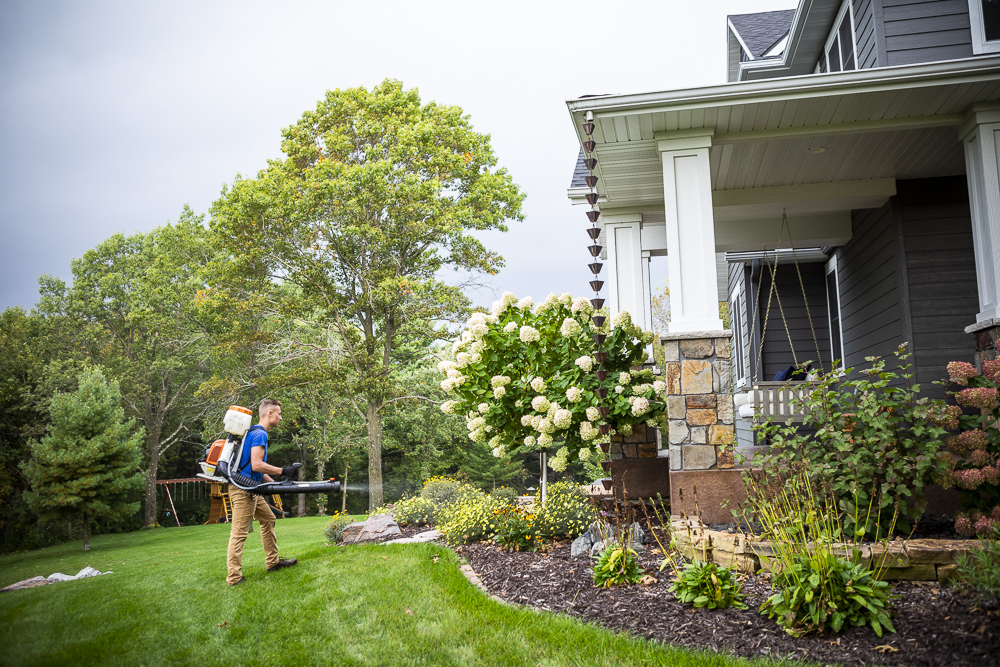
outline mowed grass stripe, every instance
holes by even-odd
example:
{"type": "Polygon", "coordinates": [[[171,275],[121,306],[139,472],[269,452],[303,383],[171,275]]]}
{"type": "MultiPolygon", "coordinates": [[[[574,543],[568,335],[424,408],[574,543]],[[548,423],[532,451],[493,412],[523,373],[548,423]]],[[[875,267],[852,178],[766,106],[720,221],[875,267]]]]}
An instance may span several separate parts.
{"type": "Polygon", "coordinates": [[[268,575],[257,530],[250,536],[243,556],[245,584],[231,588],[225,585],[225,554],[230,527],[219,524],[93,537],[91,552],[83,553],[79,542],[0,557],[0,586],[57,571],[72,574],[89,565],[115,574],[86,580],[62,583],[0,595],[0,665],[297,665],[592,665],[606,660],[638,665],[711,665],[774,664],[736,660],[715,654],[679,650],[621,635],[563,616],[499,604],[468,583],[460,573],[454,552],[434,544],[343,547],[323,547],[322,529],[327,519],[313,517],[279,521],[277,531],[282,556],[299,558],[299,566],[268,575]]]}

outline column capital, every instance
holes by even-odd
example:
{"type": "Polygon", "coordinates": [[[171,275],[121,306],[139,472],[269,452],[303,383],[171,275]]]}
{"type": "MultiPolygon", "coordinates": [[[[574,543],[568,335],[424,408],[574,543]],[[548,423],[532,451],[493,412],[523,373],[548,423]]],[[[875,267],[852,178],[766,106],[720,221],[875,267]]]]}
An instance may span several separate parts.
{"type": "Polygon", "coordinates": [[[958,127],[958,132],[959,138],[963,141],[981,125],[996,123],[1000,123],[1000,103],[982,103],[973,105],[969,109],[966,120],[958,127]]]}
{"type": "Polygon", "coordinates": [[[695,128],[693,129],[658,132],[653,135],[657,145],[657,150],[661,152],[710,148],[712,144],[712,138],[715,132],[714,128],[695,128]]]}

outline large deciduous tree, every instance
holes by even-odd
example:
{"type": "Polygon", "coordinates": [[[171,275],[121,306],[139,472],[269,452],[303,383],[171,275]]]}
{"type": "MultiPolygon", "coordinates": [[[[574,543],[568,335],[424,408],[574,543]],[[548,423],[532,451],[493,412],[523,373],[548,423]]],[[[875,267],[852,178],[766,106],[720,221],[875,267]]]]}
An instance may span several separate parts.
{"type": "Polygon", "coordinates": [[[204,325],[197,319],[196,297],[204,286],[203,267],[209,264],[215,251],[202,218],[186,207],[177,223],[130,236],[114,235],[72,263],[73,285],[50,276],[42,276],[40,309],[44,314],[64,316],[80,324],[75,344],[85,350],[93,363],[98,364],[120,383],[123,404],[144,430],[146,456],[145,523],[150,526],[156,522],[156,481],[160,456],[195,426],[206,407],[194,398],[194,392],[208,372],[207,338],[204,325]]]}
{"type": "Polygon", "coordinates": [[[130,494],[142,487],[143,476],[140,469],[142,432],[134,428],[134,421],[125,421],[118,384],[106,380],[100,370],[94,369],[82,374],[77,392],[56,394],[50,405],[51,423],[48,436],[30,443],[32,458],[23,465],[24,473],[31,483],[32,492],[26,496],[29,504],[44,519],[82,519],[84,550],[89,550],[89,521],[96,518],[128,516],[138,511],[140,503],[130,500],[130,494]]]}
{"type": "Polygon", "coordinates": [[[506,221],[520,220],[523,195],[505,170],[497,167],[489,136],[475,132],[460,108],[433,103],[422,104],[418,92],[390,79],[369,91],[363,88],[330,91],[317,107],[283,132],[284,160],[274,160],[253,179],[237,179],[214,205],[212,226],[229,246],[235,272],[254,275],[264,269],[275,279],[296,284],[302,292],[296,306],[331,325],[339,337],[338,346],[349,362],[352,406],[367,428],[371,509],[382,505],[382,410],[406,393],[393,376],[402,361],[397,353],[399,341],[414,337],[434,338],[446,334],[433,323],[460,318],[469,306],[459,287],[441,281],[442,269],[493,274],[502,266],[502,258],[475,238],[473,231],[506,230],[506,221]]]}

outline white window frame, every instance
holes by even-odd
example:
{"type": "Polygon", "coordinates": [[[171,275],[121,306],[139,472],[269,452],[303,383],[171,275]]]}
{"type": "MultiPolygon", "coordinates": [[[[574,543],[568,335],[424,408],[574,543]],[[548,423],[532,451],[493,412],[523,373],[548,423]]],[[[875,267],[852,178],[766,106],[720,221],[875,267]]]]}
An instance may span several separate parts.
{"type": "Polygon", "coordinates": [[[824,282],[827,293],[828,320],[832,301],[836,300],[836,311],[838,315],[838,329],[840,345],[840,351],[834,349],[833,322],[829,322],[830,328],[830,341],[832,358],[831,362],[839,359],[839,369],[845,369],[844,352],[843,317],[839,292],[839,278],[838,257],[836,253],[827,261],[824,277],[824,282]],[[837,287],[836,294],[830,294],[829,285],[829,276],[832,272],[834,276],[834,283],[837,287]]]}
{"type": "MultiPolygon", "coordinates": [[[[850,17],[849,22],[851,29],[851,47],[854,59],[854,69],[849,71],[855,71],[860,69],[858,58],[857,44],[855,22],[853,14],[853,8],[851,0],[844,0],[833,23],[830,33],[825,43],[821,57],[821,61],[825,62],[825,73],[831,73],[829,59],[829,52],[834,42],[838,36],[840,27],[846,13],[850,17]]],[[[817,62],[817,72],[821,66],[817,62]]],[[[838,71],[843,71],[841,62],[841,67],[838,71]]],[[[972,2],[976,0],[968,0],[972,2]]]]}
{"type": "Polygon", "coordinates": [[[749,360],[747,353],[742,344],[742,338],[744,333],[742,329],[742,313],[746,308],[746,299],[739,286],[736,286],[730,295],[730,322],[733,344],[732,357],[735,362],[733,370],[734,381],[732,385],[736,388],[743,388],[749,381],[749,360]],[[743,299],[743,309],[738,308],[741,295],[743,299]]]}
{"type": "Polygon", "coordinates": [[[973,52],[976,54],[982,54],[1000,52],[1000,40],[987,41],[985,37],[985,22],[983,17],[982,4],[982,0],[968,0],[972,39],[973,52]]]}

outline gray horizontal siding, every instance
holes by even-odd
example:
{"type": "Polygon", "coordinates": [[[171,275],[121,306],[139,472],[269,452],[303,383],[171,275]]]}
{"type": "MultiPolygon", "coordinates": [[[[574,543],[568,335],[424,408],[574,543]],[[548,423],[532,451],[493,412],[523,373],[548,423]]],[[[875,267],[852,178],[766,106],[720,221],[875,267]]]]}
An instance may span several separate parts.
{"type": "Polygon", "coordinates": [[[903,237],[916,381],[921,384],[921,394],[939,398],[944,396],[944,389],[931,383],[944,378],[948,361],[972,361],[972,340],[963,328],[975,320],[979,308],[971,221],[966,179],[962,176],[897,182],[897,201],[903,237]]]}
{"type": "Polygon", "coordinates": [[[887,66],[946,60],[973,56],[968,0],[881,0],[887,66]]]}
{"type": "Polygon", "coordinates": [[[857,369],[866,367],[865,356],[889,356],[903,340],[902,311],[900,305],[899,283],[895,265],[895,235],[890,201],[879,209],[856,210],[852,213],[853,231],[852,239],[838,251],[838,276],[841,305],[845,366],[857,369]]]}
{"type": "MultiPolygon", "coordinates": [[[[763,364],[760,379],[769,380],[782,370],[793,364],[796,358],[801,363],[808,361],[816,362],[818,355],[825,369],[830,367],[830,340],[825,287],[825,268],[823,263],[807,263],[800,266],[809,312],[807,312],[802,288],[794,265],[779,265],[776,275],[776,292],[781,301],[780,307],[777,297],[771,299],[767,328],[763,335],[763,364]],[[818,341],[820,349],[817,355],[816,345],[818,341]],[[815,326],[815,341],[812,333],[815,326]]],[[[759,300],[762,314],[767,310],[770,285],[769,271],[765,266],[762,272],[759,300]]]]}

